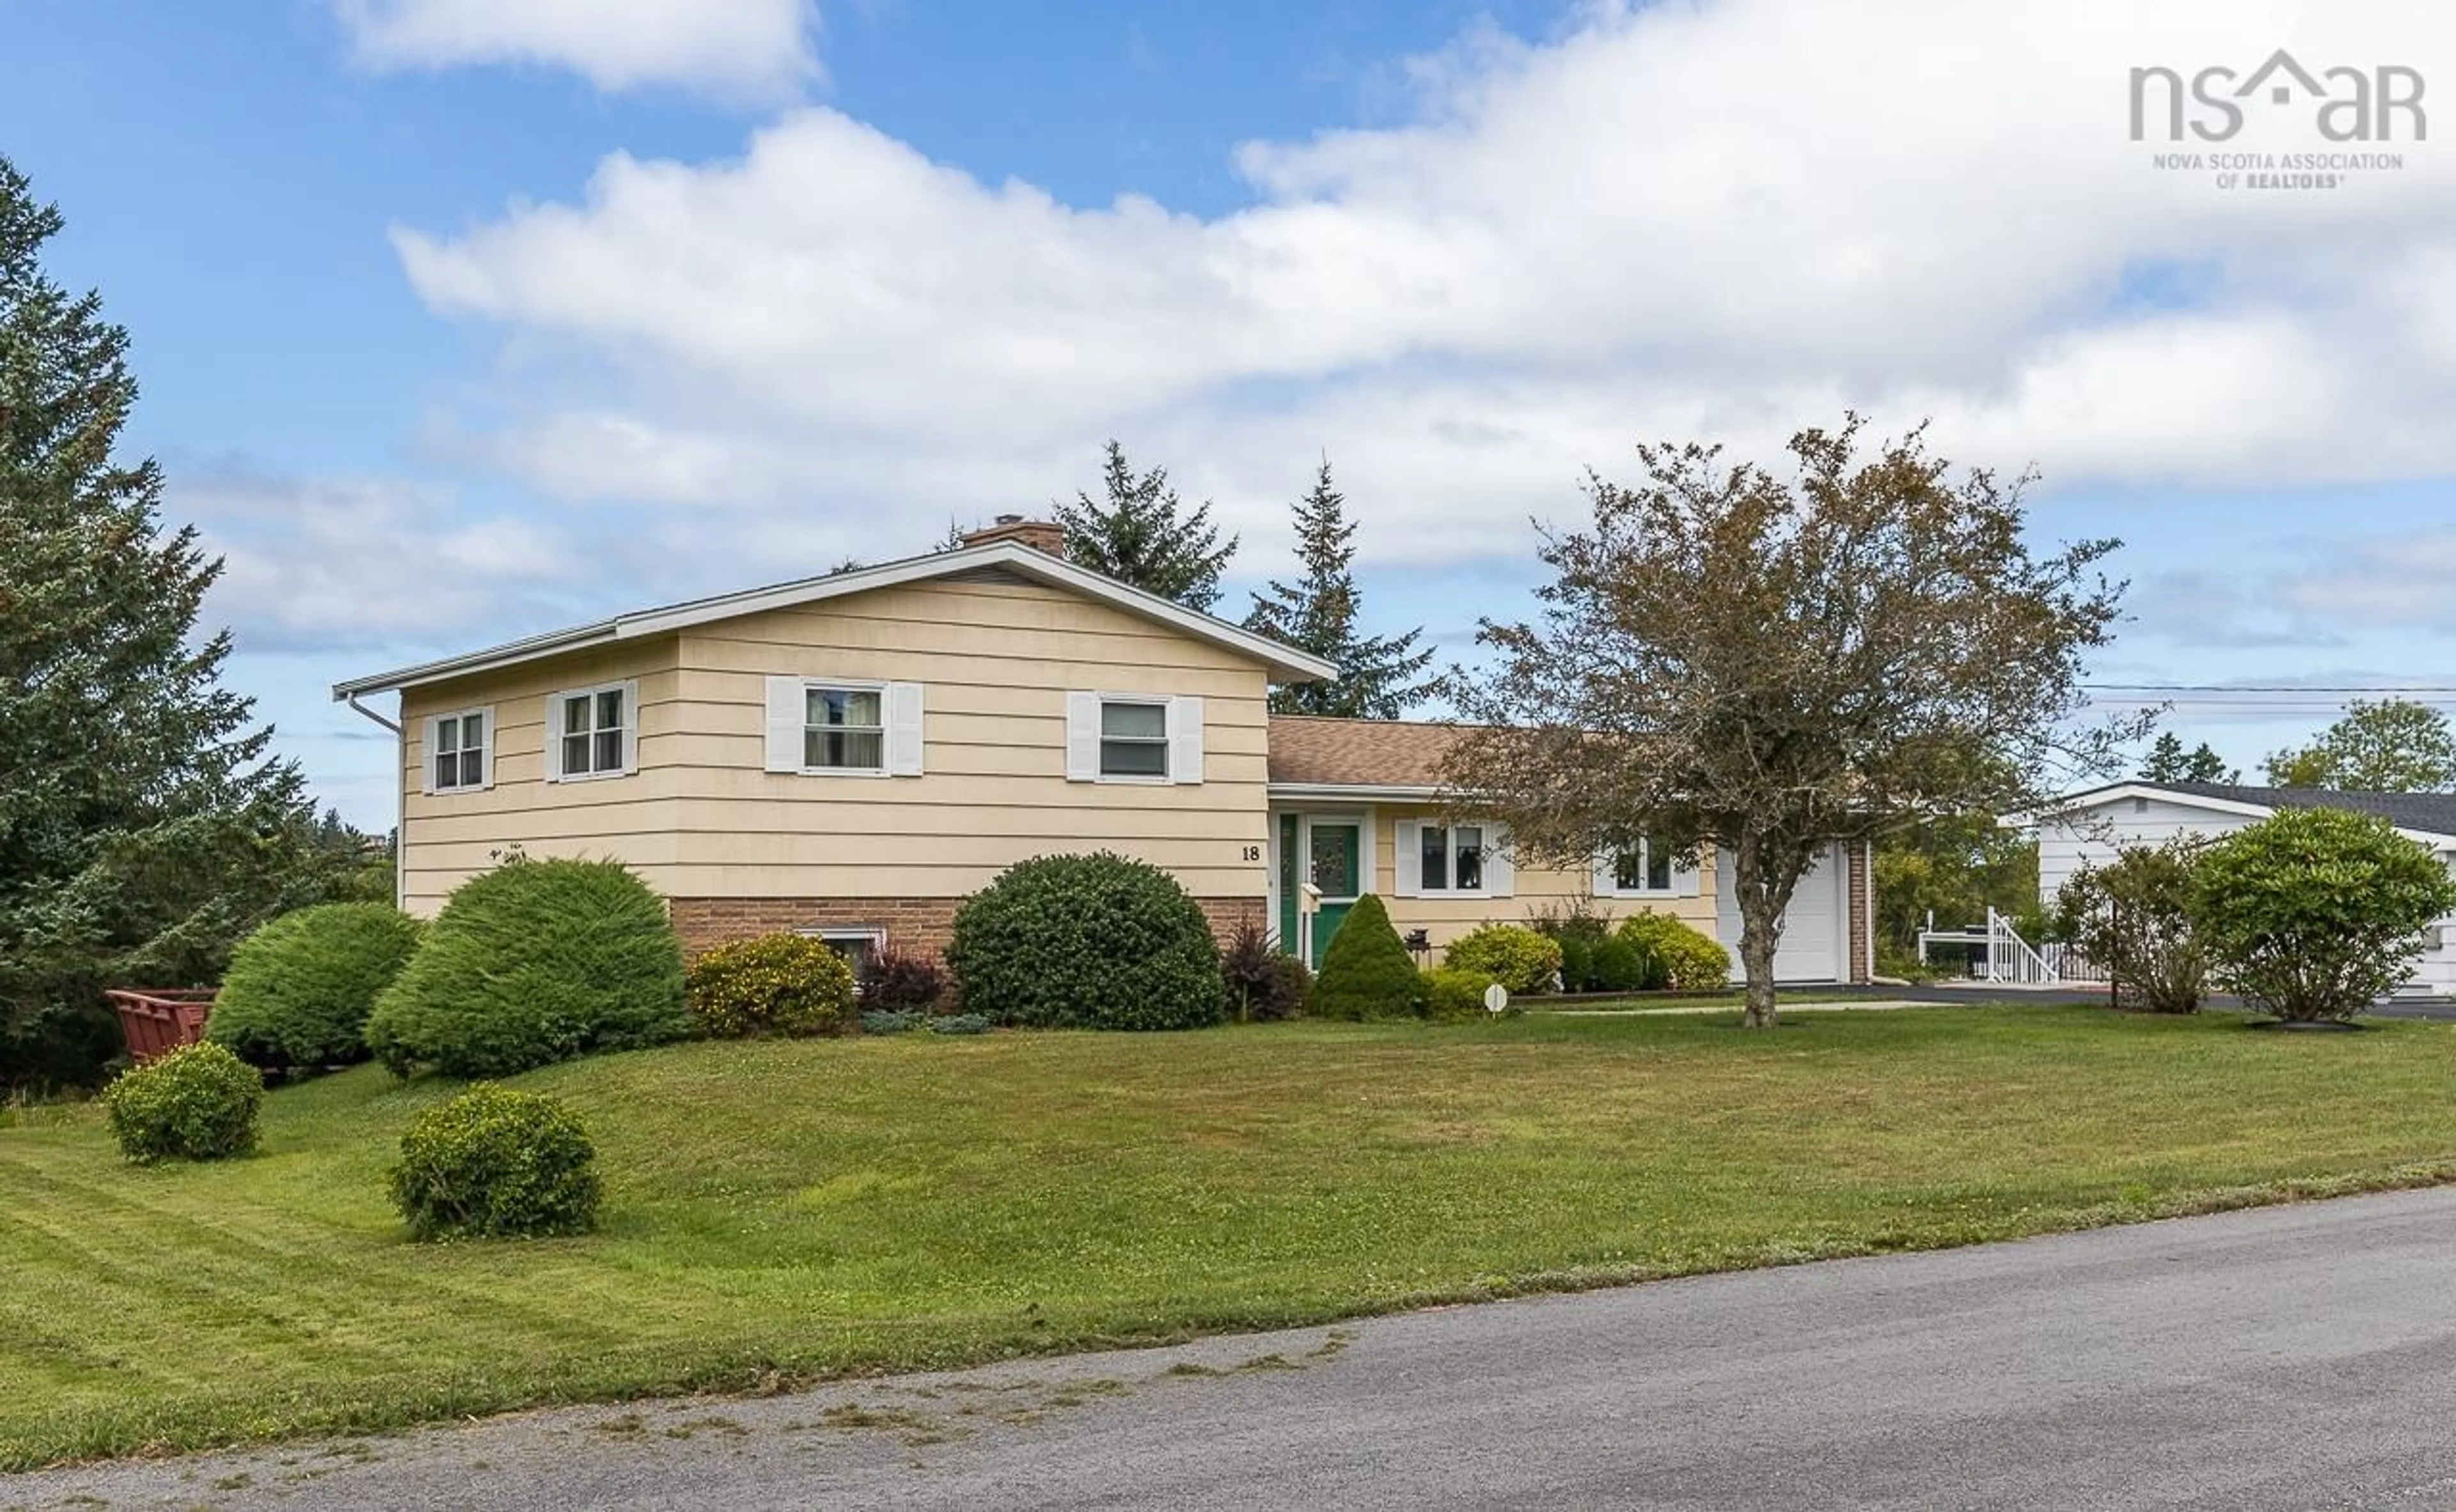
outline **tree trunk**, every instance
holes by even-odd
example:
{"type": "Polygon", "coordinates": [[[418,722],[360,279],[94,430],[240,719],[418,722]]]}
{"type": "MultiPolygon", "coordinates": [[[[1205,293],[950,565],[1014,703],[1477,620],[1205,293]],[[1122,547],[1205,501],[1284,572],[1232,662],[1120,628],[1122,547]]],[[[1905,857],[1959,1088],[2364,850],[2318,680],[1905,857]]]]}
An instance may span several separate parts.
{"type": "Polygon", "coordinates": [[[1778,1023],[1773,964],[1781,931],[1780,909],[1771,899],[1758,845],[1751,837],[1743,836],[1734,849],[1734,891],[1742,915],[1740,952],[1747,980],[1743,1026],[1754,1029],[1770,1029],[1778,1023]]]}

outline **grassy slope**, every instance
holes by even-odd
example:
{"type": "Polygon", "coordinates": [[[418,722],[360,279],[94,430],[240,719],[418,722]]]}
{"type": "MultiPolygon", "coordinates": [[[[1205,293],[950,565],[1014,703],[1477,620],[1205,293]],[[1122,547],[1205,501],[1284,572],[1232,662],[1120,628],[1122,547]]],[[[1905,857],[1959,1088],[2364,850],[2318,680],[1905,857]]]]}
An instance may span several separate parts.
{"type": "Polygon", "coordinates": [[[1181,1035],[1016,1035],[683,1048],[590,1061],[523,1078],[580,1105],[599,1136],[609,1191],[605,1232],[584,1240],[421,1248],[401,1240],[379,1177],[407,1115],[451,1090],[363,1071],[278,1093],[268,1102],[265,1154],[223,1167],[127,1168],[88,1112],[0,1130],[0,1468],[141,1446],[399,1422],[561,1400],[955,1360],[1104,1339],[1320,1318],[1425,1299],[1996,1237],[2190,1208],[2232,1188],[2428,1180],[2456,1154],[2456,1027],[2399,1025],[2363,1035],[2292,1036],[2077,1009],[1808,1014],[1772,1035],[1745,1035],[1718,1017],[1533,1018],[1443,1029],[1294,1025],[1181,1035]]]}

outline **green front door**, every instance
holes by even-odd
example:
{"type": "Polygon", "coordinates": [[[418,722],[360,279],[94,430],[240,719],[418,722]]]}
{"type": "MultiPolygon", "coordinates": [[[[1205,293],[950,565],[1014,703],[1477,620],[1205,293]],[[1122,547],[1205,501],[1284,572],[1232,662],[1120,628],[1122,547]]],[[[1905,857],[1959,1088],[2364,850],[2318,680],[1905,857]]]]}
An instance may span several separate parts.
{"type": "Polygon", "coordinates": [[[1311,928],[1311,965],[1319,969],[1330,940],[1362,890],[1361,869],[1361,827],[1355,822],[1308,820],[1303,826],[1311,880],[1322,894],[1311,928]]]}

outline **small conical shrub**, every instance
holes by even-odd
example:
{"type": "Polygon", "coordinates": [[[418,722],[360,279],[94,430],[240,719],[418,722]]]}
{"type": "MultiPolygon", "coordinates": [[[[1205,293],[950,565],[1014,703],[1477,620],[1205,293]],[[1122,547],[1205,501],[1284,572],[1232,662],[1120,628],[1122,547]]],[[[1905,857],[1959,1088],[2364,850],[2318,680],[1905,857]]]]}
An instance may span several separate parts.
{"type": "Polygon", "coordinates": [[[1422,975],[1390,921],[1385,907],[1377,896],[1367,893],[1353,905],[1330,941],[1313,989],[1308,1010],[1316,1017],[1348,1020],[1394,1019],[1422,1016],[1425,1009],[1426,991],[1422,975]]]}

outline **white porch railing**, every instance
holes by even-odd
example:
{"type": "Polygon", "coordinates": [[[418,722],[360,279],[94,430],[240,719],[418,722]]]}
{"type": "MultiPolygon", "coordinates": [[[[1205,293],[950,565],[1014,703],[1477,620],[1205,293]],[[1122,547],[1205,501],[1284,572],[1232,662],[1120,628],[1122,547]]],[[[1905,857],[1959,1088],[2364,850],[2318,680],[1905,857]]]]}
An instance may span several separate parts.
{"type": "Polygon", "coordinates": [[[1955,930],[1935,930],[1931,914],[1928,927],[1917,934],[1918,958],[1927,963],[1932,943],[1973,946],[1972,979],[2008,985],[2036,985],[2105,981],[2104,973],[2077,948],[2050,942],[2035,949],[2024,939],[2008,918],[1990,907],[1984,927],[1955,930]]]}

